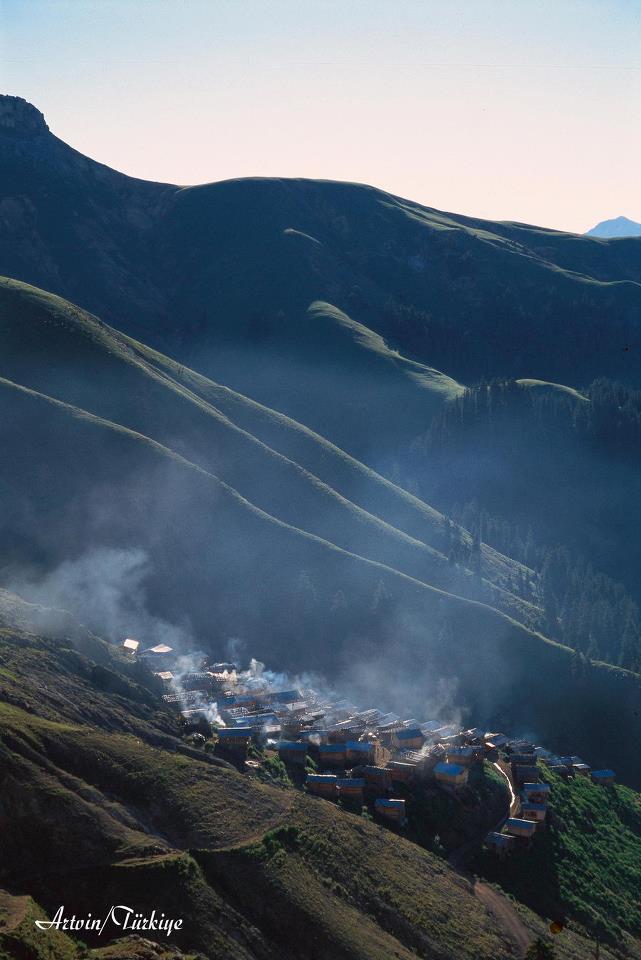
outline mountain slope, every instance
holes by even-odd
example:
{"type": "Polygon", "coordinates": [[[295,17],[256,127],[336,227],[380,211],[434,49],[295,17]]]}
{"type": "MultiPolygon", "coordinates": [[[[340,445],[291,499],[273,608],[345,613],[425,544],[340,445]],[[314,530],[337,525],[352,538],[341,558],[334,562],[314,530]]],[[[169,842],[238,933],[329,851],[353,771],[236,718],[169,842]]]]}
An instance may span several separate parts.
{"type": "Polygon", "coordinates": [[[586,232],[586,236],[605,238],[616,238],[641,236],[641,224],[623,216],[608,220],[602,221],[586,232]]]}
{"type": "Polygon", "coordinates": [[[400,442],[417,434],[416,418],[430,419],[432,390],[399,376],[398,361],[385,364],[379,353],[376,367],[397,368],[395,377],[372,378],[374,338],[383,337],[390,350],[463,383],[498,374],[579,385],[601,375],[641,384],[638,343],[641,296],[638,238],[611,243],[518,224],[486,222],[437,211],[362,185],[300,180],[250,179],[183,188],[134,180],[83,157],[52,136],[36,109],[12,98],[3,98],[0,118],[1,272],[59,293],[198,371],[302,422],[363,460],[388,472],[400,442]],[[317,301],[334,305],[329,325],[308,309],[317,301]],[[335,318],[349,316],[351,332],[335,318]],[[592,349],[596,338],[603,346],[597,357],[592,349]],[[352,334],[365,327],[365,337],[352,334]]]}
{"type": "Polygon", "coordinates": [[[596,763],[612,763],[633,783],[638,775],[636,756],[641,690],[640,677],[598,665],[578,665],[570,650],[551,643],[487,605],[460,598],[279,521],[257,508],[213,475],[148,438],[3,381],[5,423],[0,440],[15,464],[11,485],[5,483],[4,498],[18,525],[31,533],[20,545],[55,575],[44,583],[45,595],[56,588],[86,617],[114,631],[140,626],[150,640],[169,624],[179,624],[188,613],[195,639],[181,639],[222,655],[225,637],[242,637],[250,653],[294,670],[317,669],[349,687],[356,696],[425,711],[440,695],[440,683],[447,681],[455,693],[438,708],[446,712],[461,708],[476,722],[534,729],[554,748],[570,743],[596,763]],[[127,594],[118,608],[104,601],[104,566],[127,570],[131,552],[148,560],[144,581],[132,583],[137,606],[127,594]],[[623,723],[631,733],[625,741],[612,735],[623,723]],[[32,449],[37,448],[41,467],[34,471],[32,449]],[[153,617],[141,618],[140,597],[153,617]],[[91,579],[95,569],[101,578],[98,590],[91,579]]]}
{"type": "MultiPolygon", "coordinates": [[[[41,935],[25,922],[43,913],[23,898],[30,895],[51,917],[60,904],[60,889],[78,916],[102,916],[114,901],[148,913],[152,908],[184,921],[182,931],[175,931],[170,942],[185,951],[200,951],[211,960],[308,960],[384,960],[417,956],[453,960],[504,960],[514,955],[510,933],[474,894],[472,884],[435,856],[394,832],[292,789],[261,784],[249,774],[215,765],[205,754],[186,747],[176,736],[176,717],[166,710],[155,693],[153,676],[77,625],[75,638],[45,639],[10,626],[0,630],[0,652],[4,666],[0,676],[0,772],[3,784],[0,811],[5,829],[0,884],[22,894],[19,902],[0,891],[0,909],[13,917],[10,931],[0,931],[0,951],[50,960],[72,960],[81,951],[72,937],[41,935]],[[106,692],[98,683],[95,655],[128,692],[106,692]]],[[[585,930],[570,929],[559,944],[559,960],[574,960],[588,954],[585,930]]],[[[545,920],[519,906],[520,921],[532,937],[545,931],[545,920]]],[[[91,947],[107,950],[115,929],[99,938],[83,932],[91,947]]],[[[134,949],[115,943],[113,957],[138,956],[134,949]]],[[[637,943],[630,941],[631,958],[637,943]]]]}
{"type": "MultiPolygon", "coordinates": [[[[445,558],[453,538],[463,543],[471,539],[465,531],[450,530],[444,518],[296,423],[262,408],[127,338],[61,300],[12,281],[0,280],[0,327],[5,345],[0,371],[7,378],[150,437],[186,455],[193,462],[211,472],[270,514],[349,550],[379,561],[441,587],[477,596],[479,587],[470,575],[454,571],[445,558]],[[279,435],[267,435],[262,424],[265,420],[280,425],[279,435]],[[310,471],[320,465],[323,479],[310,471]],[[267,445],[273,437],[276,447],[267,445]]],[[[486,555],[487,597],[531,620],[534,614],[522,600],[510,594],[510,577],[520,573],[520,567],[488,550],[486,555]]]]}

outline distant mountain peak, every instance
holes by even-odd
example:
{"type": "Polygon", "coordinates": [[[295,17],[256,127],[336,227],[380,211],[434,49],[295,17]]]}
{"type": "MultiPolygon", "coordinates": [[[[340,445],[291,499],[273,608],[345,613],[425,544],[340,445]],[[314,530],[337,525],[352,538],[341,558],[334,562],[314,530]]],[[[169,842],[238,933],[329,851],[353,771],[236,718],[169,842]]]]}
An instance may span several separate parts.
{"type": "Polygon", "coordinates": [[[636,222],[624,216],[620,216],[615,218],[599,222],[596,226],[586,232],[586,236],[590,236],[606,238],[611,237],[624,237],[641,236],[641,223],[636,222]]]}
{"type": "Polygon", "coordinates": [[[43,114],[34,106],[23,98],[7,95],[0,95],[0,133],[6,135],[12,135],[20,137],[30,137],[47,133],[49,129],[43,114]]]}

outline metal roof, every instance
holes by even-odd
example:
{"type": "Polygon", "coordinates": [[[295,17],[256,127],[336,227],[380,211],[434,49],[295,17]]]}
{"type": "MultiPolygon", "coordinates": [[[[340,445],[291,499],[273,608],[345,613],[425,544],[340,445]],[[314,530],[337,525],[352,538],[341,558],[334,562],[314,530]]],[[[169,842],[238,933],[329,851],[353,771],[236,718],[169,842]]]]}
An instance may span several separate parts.
{"type": "Polygon", "coordinates": [[[434,769],[435,773],[440,773],[446,775],[456,776],[466,771],[466,768],[458,764],[443,762],[441,761],[435,765],[434,769]]]}

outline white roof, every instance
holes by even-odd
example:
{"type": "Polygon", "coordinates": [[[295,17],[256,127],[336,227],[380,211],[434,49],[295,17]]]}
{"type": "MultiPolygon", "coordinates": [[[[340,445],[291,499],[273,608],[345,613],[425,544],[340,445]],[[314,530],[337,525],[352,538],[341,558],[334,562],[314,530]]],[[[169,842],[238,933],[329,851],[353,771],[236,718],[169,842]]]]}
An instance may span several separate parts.
{"type": "Polygon", "coordinates": [[[164,681],[169,681],[173,680],[173,675],[171,671],[163,671],[158,673],[154,674],[164,681]]]}
{"type": "Polygon", "coordinates": [[[139,645],[139,641],[131,638],[128,638],[123,641],[123,647],[134,652],[138,649],[139,645]]]}
{"type": "Polygon", "coordinates": [[[163,654],[168,653],[172,651],[171,647],[165,644],[159,644],[155,646],[147,649],[142,652],[145,654],[149,653],[158,654],[163,654]]]}

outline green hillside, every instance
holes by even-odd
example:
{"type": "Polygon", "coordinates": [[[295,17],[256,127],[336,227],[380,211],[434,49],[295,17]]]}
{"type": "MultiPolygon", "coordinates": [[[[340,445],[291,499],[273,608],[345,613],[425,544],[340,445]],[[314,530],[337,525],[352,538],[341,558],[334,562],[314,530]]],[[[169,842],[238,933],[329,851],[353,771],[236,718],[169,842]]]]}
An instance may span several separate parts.
{"type": "Polygon", "coordinates": [[[550,824],[528,856],[516,855],[500,866],[488,856],[478,864],[483,872],[520,900],[541,914],[553,918],[570,918],[581,923],[600,935],[605,942],[622,947],[626,936],[639,937],[641,933],[641,914],[638,894],[640,878],[641,850],[641,801],[639,795],[621,784],[606,788],[592,784],[590,780],[579,776],[567,782],[547,770],[543,778],[552,785],[550,824]]]}
{"type": "MultiPolygon", "coordinates": [[[[255,177],[184,188],[135,180],[85,158],[50,134],[40,114],[32,107],[31,124],[0,131],[0,172],[6,212],[0,239],[0,272],[63,295],[121,330],[152,345],[202,373],[295,418],[374,467],[389,469],[402,439],[415,435],[415,421],[427,391],[402,376],[401,368],[411,362],[443,373],[443,383],[473,383],[484,377],[534,378],[560,383],[586,383],[601,375],[641,385],[638,344],[641,297],[638,238],[606,241],[519,224],[483,221],[426,207],[362,184],[255,177]],[[320,324],[309,308],[318,301],[332,305],[334,322],[320,324]],[[370,349],[381,338],[402,363],[370,349]],[[335,322],[342,315],[350,318],[347,327],[335,322]]],[[[3,99],[10,112],[13,98],[3,99]]]]}
{"type": "MultiPolygon", "coordinates": [[[[71,936],[38,934],[31,919],[56,912],[62,888],[78,916],[102,916],[115,899],[142,911],[153,909],[184,918],[184,927],[170,942],[190,954],[197,950],[213,960],[245,960],[349,958],[355,960],[420,957],[448,960],[502,960],[514,956],[510,933],[475,895],[472,884],[434,855],[392,831],[292,788],[264,785],[250,775],[222,767],[178,740],[176,719],[160,705],[151,675],[126,660],[119,652],[75,624],[76,638],[49,640],[7,626],[0,633],[3,670],[0,674],[0,765],[4,835],[0,885],[12,894],[0,893],[0,953],[37,960],[73,960],[81,951],[71,936]],[[122,682],[120,693],[106,692],[96,681],[99,664],[122,682]]],[[[140,944],[94,942],[88,934],[90,958],[149,958],[140,944]]],[[[576,921],[558,950],[560,960],[587,956],[588,941],[576,921]]],[[[545,931],[545,918],[519,906],[519,923],[531,939],[545,931]]],[[[631,940],[629,957],[636,957],[637,942],[631,940]]],[[[4,606],[6,617],[12,601],[7,595],[4,606]]]]}

